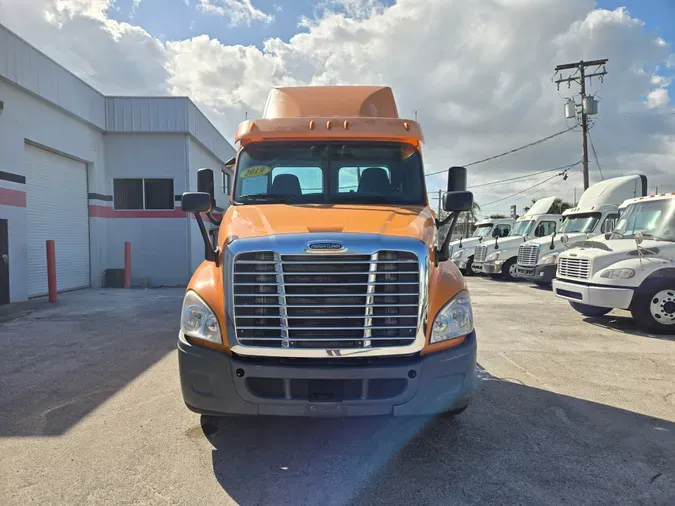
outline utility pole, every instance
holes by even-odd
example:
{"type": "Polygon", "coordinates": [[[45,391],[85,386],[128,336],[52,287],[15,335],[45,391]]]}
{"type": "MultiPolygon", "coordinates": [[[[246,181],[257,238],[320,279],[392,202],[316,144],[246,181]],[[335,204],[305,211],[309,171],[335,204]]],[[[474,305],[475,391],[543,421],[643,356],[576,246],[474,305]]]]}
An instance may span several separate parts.
{"type": "Polygon", "coordinates": [[[593,97],[587,97],[586,92],[586,79],[591,79],[594,77],[599,77],[602,83],[604,75],[608,74],[604,66],[608,61],[608,59],[584,61],[559,65],[555,67],[555,76],[563,71],[575,69],[576,71],[567,77],[562,76],[555,82],[559,90],[561,83],[568,83],[568,88],[572,81],[578,82],[580,86],[581,112],[580,110],[581,120],[580,122],[582,130],[582,158],[584,189],[585,191],[589,186],[588,149],[588,114],[593,115],[597,113],[597,104],[593,97]],[[598,67],[597,71],[602,65],[602,70],[590,74],[586,74],[586,67],[598,67]]]}
{"type": "Polygon", "coordinates": [[[574,197],[573,201],[576,208],[577,199],[576,201],[576,187],[574,187],[574,197]]]}

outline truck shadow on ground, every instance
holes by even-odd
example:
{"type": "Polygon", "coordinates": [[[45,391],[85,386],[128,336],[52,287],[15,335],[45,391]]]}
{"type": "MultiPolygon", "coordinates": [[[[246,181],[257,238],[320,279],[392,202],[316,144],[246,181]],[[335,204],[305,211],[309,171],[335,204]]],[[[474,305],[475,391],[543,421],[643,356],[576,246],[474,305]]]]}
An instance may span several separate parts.
{"type": "Polygon", "coordinates": [[[212,460],[215,476],[228,495],[240,505],[283,504],[547,504],[603,504],[668,503],[675,493],[675,423],[588,401],[501,380],[481,370],[479,390],[470,409],[456,419],[428,418],[407,419],[377,418],[356,419],[202,418],[204,435],[213,446],[212,460]]]}
{"type": "Polygon", "coordinates": [[[63,434],[130,382],[176,348],[176,334],[183,289],[154,291],[86,290],[60,295],[58,303],[31,302],[4,310],[0,330],[5,345],[0,356],[0,437],[19,436],[53,436],[63,434]]]}
{"type": "Polygon", "coordinates": [[[604,328],[605,329],[617,332],[649,338],[656,339],[675,341],[675,328],[673,334],[653,334],[642,331],[637,325],[631,316],[619,315],[611,313],[601,317],[584,317],[583,321],[589,324],[604,328]]]}

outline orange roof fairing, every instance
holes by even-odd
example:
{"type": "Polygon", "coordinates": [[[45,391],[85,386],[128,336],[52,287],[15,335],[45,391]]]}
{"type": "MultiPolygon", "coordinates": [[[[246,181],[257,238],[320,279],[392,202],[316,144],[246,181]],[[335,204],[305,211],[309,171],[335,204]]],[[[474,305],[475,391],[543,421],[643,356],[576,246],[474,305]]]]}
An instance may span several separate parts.
{"type": "Polygon", "coordinates": [[[310,86],[306,87],[276,88],[271,90],[261,119],[244,121],[239,125],[234,142],[246,143],[265,140],[377,140],[407,142],[416,146],[424,140],[420,125],[416,122],[399,118],[395,100],[390,87],[372,86],[310,86]]]}
{"type": "Polygon", "coordinates": [[[275,88],[270,91],[263,114],[262,119],[299,118],[353,118],[358,117],[399,119],[394,93],[390,87],[374,86],[307,86],[301,87],[275,88]]]}

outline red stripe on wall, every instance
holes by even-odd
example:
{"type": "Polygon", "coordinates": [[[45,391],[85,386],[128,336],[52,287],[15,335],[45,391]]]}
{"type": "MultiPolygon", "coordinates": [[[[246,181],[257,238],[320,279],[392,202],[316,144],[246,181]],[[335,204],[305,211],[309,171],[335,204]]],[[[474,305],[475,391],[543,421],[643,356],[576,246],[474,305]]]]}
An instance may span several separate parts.
{"type": "Polygon", "coordinates": [[[186,214],[179,208],[175,208],[172,210],[116,210],[111,207],[95,205],[89,205],[89,217],[114,218],[185,218],[186,214]]]}
{"type": "Polygon", "coordinates": [[[26,207],[26,193],[23,191],[15,190],[4,188],[0,188],[0,205],[3,205],[19,207],[26,207]]]}

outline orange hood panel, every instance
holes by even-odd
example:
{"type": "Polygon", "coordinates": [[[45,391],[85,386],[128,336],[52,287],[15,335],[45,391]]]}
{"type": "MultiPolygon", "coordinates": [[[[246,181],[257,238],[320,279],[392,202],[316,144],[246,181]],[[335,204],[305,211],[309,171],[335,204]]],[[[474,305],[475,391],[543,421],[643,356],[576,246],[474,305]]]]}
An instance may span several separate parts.
{"type": "Polygon", "coordinates": [[[285,234],[320,233],[330,232],[375,234],[417,238],[429,245],[433,244],[435,232],[434,220],[430,208],[419,206],[404,207],[398,206],[364,206],[347,204],[341,205],[299,205],[265,204],[263,205],[248,205],[230,206],[223,218],[219,239],[220,245],[229,237],[246,238],[285,234]]]}

